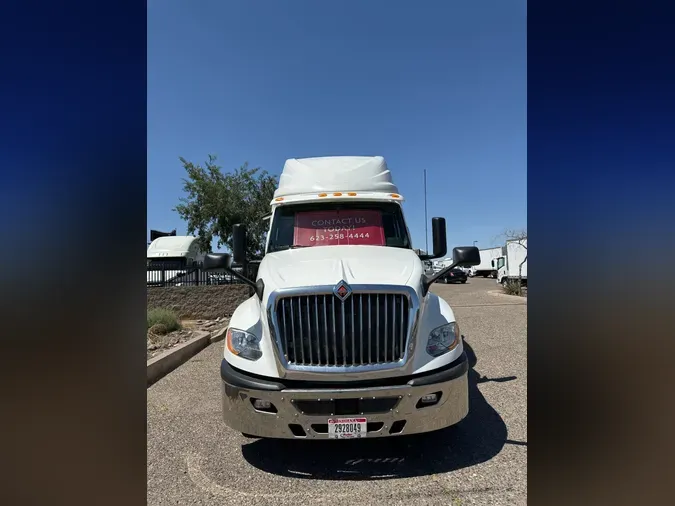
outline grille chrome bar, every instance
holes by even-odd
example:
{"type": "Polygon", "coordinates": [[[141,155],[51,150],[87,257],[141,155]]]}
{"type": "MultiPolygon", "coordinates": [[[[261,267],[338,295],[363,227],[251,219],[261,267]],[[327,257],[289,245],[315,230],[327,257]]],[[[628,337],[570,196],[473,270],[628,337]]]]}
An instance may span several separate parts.
{"type": "MultiPolygon", "coordinates": [[[[403,350],[406,345],[405,344],[406,330],[402,327],[400,330],[400,345],[403,350]]],[[[404,315],[404,307],[402,303],[401,305],[401,310],[400,315],[401,321],[403,321],[404,315]]]]}
{"type": "MultiPolygon", "coordinates": [[[[298,299],[297,303],[299,316],[298,320],[298,324],[300,337],[300,343],[302,362],[306,364],[305,357],[305,341],[303,338],[303,326],[302,311],[301,304],[302,300],[298,299]]],[[[296,317],[293,313],[292,318],[296,317]]]]}
{"type": "MultiPolygon", "coordinates": [[[[314,309],[315,323],[315,327],[317,332],[319,331],[318,302],[318,296],[314,294],[314,309]]],[[[321,361],[321,349],[320,344],[317,348],[318,362],[320,365],[321,361]]]]}
{"type": "MultiPolygon", "coordinates": [[[[337,365],[337,340],[336,323],[335,302],[334,298],[332,299],[328,299],[332,301],[331,308],[332,318],[333,340],[333,348],[335,360],[335,365],[337,365]]],[[[331,359],[327,360],[327,365],[330,365],[330,360],[331,359]]],[[[325,336],[325,339],[328,340],[328,336],[325,336]]]]}
{"type": "MultiPolygon", "coordinates": [[[[343,365],[347,365],[346,359],[347,355],[346,343],[347,339],[346,337],[345,318],[345,306],[344,302],[340,304],[341,308],[341,319],[342,327],[341,325],[342,332],[342,336],[340,340],[342,341],[343,365]]],[[[337,335],[334,337],[337,339],[337,335]]],[[[336,364],[337,366],[337,359],[336,364]]]]}
{"type": "Polygon", "coordinates": [[[376,357],[380,357],[379,356],[380,346],[380,313],[379,294],[376,294],[376,332],[375,336],[376,346],[376,357]]]}
{"type": "MultiPolygon", "coordinates": [[[[359,312],[360,316],[359,317],[360,323],[359,327],[360,347],[360,364],[363,365],[364,363],[364,355],[363,357],[364,349],[364,343],[363,320],[363,312],[361,309],[359,312]]],[[[362,307],[362,301],[360,301],[360,310],[362,307]]]]}
{"type": "Polygon", "coordinates": [[[288,366],[335,368],[396,364],[403,361],[406,356],[406,345],[414,317],[409,296],[405,293],[360,293],[356,291],[344,302],[332,294],[320,294],[280,295],[276,300],[272,314],[277,332],[276,340],[288,366]]]}
{"type": "Polygon", "coordinates": [[[355,327],[355,309],[354,302],[355,298],[351,296],[351,342],[352,348],[351,353],[352,359],[354,364],[356,364],[357,357],[355,345],[355,336],[356,332],[355,327]]]}
{"type": "MultiPolygon", "coordinates": [[[[324,326],[324,335],[326,336],[328,335],[327,314],[327,308],[326,310],[327,302],[327,297],[325,294],[323,297],[323,304],[324,326]]],[[[325,347],[326,357],[326,364],[328,363],[329,359],[329,350],[328,339],[325,339],[325,344],[324,342],[325,347]]]]}
{"type": "Polygon", "coordinates": [[[386,293],[384,296],[384,333],[385,337],[384,342],[384,353],[385,363],[387,360],[387,343],[389,339],[387,338],[388,334],[387,330],[389,329],[387,325],[388,321],[388,312],[387,305],[389,296],[386,293]]]}

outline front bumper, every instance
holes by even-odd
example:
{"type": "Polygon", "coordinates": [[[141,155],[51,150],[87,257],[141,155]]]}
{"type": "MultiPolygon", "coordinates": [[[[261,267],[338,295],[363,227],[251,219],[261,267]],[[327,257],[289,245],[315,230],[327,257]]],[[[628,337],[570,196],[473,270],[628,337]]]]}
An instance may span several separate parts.
{"type": "Polygon", "coordinates": [[[349,417],[362,414],[368,421],[368,437],[383,437],[428,432],[454,425],[463,419],[468,413],[468,362],[465,352],[458,360],[440,370],[407,378],[392,378],[387,385],[379,382],[325,383],[275,380],[253,376],[235,369],[224,360],[221,365],[223,420],[232,429],[258,437],[275,438],[328,439],[327,419],[338,417],[349,417]],[[253,403],[254,399],[266,400],[272,403],[275,412],[266,412],[255,409],[253,403]],[[440,395],[437,404],[426,406],[419,405],[421,396],[433,393],[440,395]]]}

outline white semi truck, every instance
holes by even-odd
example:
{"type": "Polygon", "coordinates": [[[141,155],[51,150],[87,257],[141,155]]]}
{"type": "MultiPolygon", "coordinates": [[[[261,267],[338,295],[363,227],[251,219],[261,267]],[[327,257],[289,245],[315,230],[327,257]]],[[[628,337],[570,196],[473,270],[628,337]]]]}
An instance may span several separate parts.
{"type": "MultiPolygon", "coordinates": [[[[468,360],[454,312],[445,301],[429,291],[433,281],[454,266],[477,265],[480,256],[476,247],[455,247],[452,264],[433,275],[425,274],[423,262],[447,254],[445,219],[432,218],[433,254],[419,256],[413,249],[401,205],[403,200],[382,157],[322,157],[287,160],[271,204],[272,212],[264,255],[255,281],[234,273],[253,288],[254,294],[234,311],[227,331],[221,365],[223,419],[227,425],[249,437],[327,439],[384,437],[432,431],[459,423],[468,413],[468,360]]],[[[245,228],[234,225],[232,254],[207,254],[204,268],[231,270],[232,263],[245,264],[245,228]]]]}
{"type": "Polygon", "coordinates": [[[167,284],[180,285],[183,277],[194,267],[204,261],[205,253],[200,250],[196,237],[190,236],[165,236],[154,239],[150,244],[147,250],[147,286],[161,286],[167,284]]]}
{"type": "Polygon", "coordinates": [[[508,282],[521,280],[523,285],[527,285],[527,238],[524,239],[507,241],[506,245],[502,249],[502,253],[498,258],[494,260],[494,264],[497,271],[497,282],[504,285],[508,282]]]}
{"type": "Polygon", "coordinates": [[[494,247],[496,248],[483,249],[479,250],[480,258],[480,263],[471,269],[473,276],[480,277],[496,277],[496,269],[492,261],[502,255],[502,247],[494,247]]]}

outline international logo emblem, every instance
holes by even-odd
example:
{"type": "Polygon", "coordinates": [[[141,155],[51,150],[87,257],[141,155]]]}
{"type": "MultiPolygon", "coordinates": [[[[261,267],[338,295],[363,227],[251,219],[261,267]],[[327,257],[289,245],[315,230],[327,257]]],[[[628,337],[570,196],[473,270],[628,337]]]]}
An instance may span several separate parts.
{"type": "Polygon", "coordinates": [[[340,281],[335,287],[333,291],[336,296],[343,302],[349,297],[352,291],[348,284],[344,281],[340,281]]]}

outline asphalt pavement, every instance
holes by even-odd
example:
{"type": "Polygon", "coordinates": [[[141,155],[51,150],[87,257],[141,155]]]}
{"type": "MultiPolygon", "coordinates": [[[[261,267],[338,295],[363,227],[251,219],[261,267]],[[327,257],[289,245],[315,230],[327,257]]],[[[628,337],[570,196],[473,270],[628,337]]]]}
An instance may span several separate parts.
{"type": "Polygon", "coordinates": [[[487,293],[498,289],[495,279],[471,279],[465,284],[434,284],[433,291],[446,299],[455,311],[472,364],[470,375],[470,414],[459,426],[425,435],[354,441],[283,441],[248,439],[224,425],[221,419],[219,367],[222,355],[222,342],[210,346],[147,390],[147,411],[148,505],[297,505],[302,504],[409,505],[527,504],[527,301],[487,293]]]}

